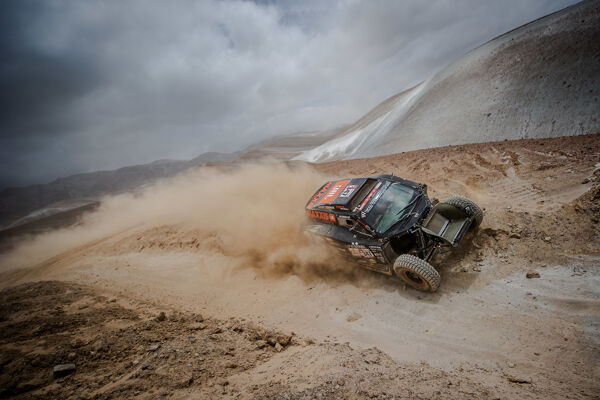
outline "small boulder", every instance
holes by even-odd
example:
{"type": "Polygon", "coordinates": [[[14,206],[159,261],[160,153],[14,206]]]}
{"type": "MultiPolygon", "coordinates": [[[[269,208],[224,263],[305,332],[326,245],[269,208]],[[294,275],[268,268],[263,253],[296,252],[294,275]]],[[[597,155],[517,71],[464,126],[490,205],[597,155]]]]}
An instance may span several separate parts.
{"type": "Polygon", "coordinates": [[[202,330],[206,329],[206,325],[200,322],[193,322],[189,327],[189,329],[194,331],[198,330],[202,330]]]}
{"type": "Polygon", "coordinates": [[[166,320],[166,314],[164,312],[160,312],[158,316],[156,317],[156,321],[161,322],[166,320]]]}
{"type": "Polygon", "coordinates": [[[536,271],[535,270],[531,270],[526,273],[526,278],[530,279],[535,278],[540,278],[540,274],[536,271]]]}
{"type": "Polygon", "coordinates": [[[528,378],[510,375],[506,375],[507,380],[513,383],[524,384],[531,384],[532,382],[532,380],[528,378]]]}
{"type": "Polygon", "coordinates": [[[68,364],[62,364],[54,366],[53,371],[53,377],[55,378],[59,378],[70,374],[74,372],[76,367],[75,364],[70,363],[68,364]]]}
{"type": "Polygon", "coordinates": [[[266,340],[271,346],[275,346],[276,343],[280,343],[281,345],[286,346],[291,343],[292,336],[290,335],[283,334],[281,333],[269,332],[266,338],[266,340]]]}
{"type": "Polygon", "coordinates": [[[355,312],[351,314],[346,318],[347,322],[352,322],[356,321],[362,317],[361,314],[355,312]]]}
{"type": "Polygon", "coordinates": [[[283,346],[279,343],[276,343],[274,347],[277,352],[281,352],[283,350],[283,346]]]}
{"type": "Polygon", "coordinates": [[[142,370],[153,370],[154,368],[151,364],[147,363],[144,363],[141,367],[142,370]]]}

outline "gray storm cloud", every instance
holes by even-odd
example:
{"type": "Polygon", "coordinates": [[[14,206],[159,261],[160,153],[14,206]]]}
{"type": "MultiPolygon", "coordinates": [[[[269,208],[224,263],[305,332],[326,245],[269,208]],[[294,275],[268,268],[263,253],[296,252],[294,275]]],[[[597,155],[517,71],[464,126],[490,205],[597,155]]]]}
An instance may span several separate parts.
{"type": "Polygon", "coordinates": [[[234,151],[271,136],[299,131],[325,129],[351,122],[384,98],[417,83],[472,48],[508,30],[574,3],[568,0],[547,0],[483,2],[477,0],[395,1],[179,1],[173,2],[151,1],[14,1],[2,1],[0,10],[0,187],[46,181],[63,175],[135,164],[165,158],[187,159],[206,151],[234,151]]]}

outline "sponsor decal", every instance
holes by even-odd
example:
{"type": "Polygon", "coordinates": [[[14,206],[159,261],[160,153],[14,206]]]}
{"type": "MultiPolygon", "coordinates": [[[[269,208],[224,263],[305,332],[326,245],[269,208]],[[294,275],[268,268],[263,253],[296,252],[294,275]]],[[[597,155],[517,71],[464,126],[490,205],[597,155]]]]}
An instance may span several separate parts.
{"type": "Polygon", "coordinates": [[[381,248],[376,246],[369,246],[369,248],[380,263],[385,264],[386,262],[383,252],[381,248]]]}
{"type": "Polygon", "coordinates": [[[330,187],[333,183],[333,181],[329,181],[313,196],[306,208],[312,208],[317,201],[330,187]]]}
{"type": "Polygon", "coordinates": [[[368,249],[363,246],[359,245],[349,245],[348,249],[352,256],[359,258],[363,258],[374,259],[375,257],[373,253],[368,249]]]}
{"type": "Polygon", "coordinates": [[[330,203],[336,198],[348,183],[351,180],[342,180],[344,181],[339,181],[334,183],[333,185],[325,195],[319,202],[319,204],[330,203]]]}
{"type": "Polygon", "coordinates": [[[355,191],[358,186],[359,185],[354,184],[352,185],[348,185],[344,188],[339,197],[343,198],[347,198],[355,191]]]}
{"type": "Polygon", "coordinates": [[[311,218],[318,220],[322,222],[330,223],[334,224],[338,223],[335,215],[327,212],[311,210],[306,210],[307,215],[311,218]]]}

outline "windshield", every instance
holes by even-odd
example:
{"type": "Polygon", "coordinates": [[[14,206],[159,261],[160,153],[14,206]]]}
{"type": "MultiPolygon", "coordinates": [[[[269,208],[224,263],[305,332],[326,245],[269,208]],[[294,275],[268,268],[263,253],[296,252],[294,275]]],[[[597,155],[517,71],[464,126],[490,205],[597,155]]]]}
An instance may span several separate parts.
{"type": "Polygon", "coordinates": [[[405,214],[411,210],[407,207],[410,203],[414,195],[414,191],[410,188],[402,185],[398,183],[394,183],[388,188],[365,218],[365,222],[376,230],[377,232],[382,233],[386,231],[405,214]]]}

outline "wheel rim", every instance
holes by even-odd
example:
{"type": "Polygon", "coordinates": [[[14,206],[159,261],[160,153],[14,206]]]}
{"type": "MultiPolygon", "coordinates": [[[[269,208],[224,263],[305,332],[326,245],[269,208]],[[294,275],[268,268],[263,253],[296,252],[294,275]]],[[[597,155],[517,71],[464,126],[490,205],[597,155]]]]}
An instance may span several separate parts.
{"type": "Polygon", "coordinates": [[[427,282],[419,275],[411,271],[405,269],[401,271],[403,276],[409,283],[419,287],[424,287],[428,286],[427,282]]]}

